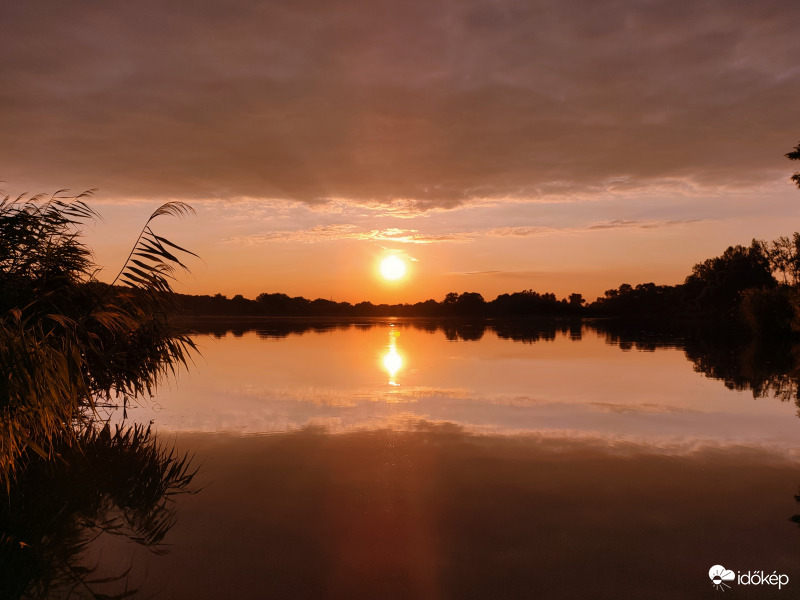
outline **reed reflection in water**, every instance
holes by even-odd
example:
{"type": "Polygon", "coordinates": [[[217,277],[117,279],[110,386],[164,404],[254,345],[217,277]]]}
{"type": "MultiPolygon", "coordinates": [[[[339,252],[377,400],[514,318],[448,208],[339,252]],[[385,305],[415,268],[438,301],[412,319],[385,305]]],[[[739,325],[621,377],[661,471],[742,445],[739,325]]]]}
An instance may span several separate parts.
{"type": "Polygon", "coordinates": [[[147,561],[136,551],[143,549],[155,554],[163,554],[165,538],[177,521],[175,495],[193,492],[191,484],[197,472],[187,454],[180,454],[161,443],[149,428],[136,425],[111,431],[110,427],[86,428],[75,443],[63,445],[54,460],[46,460],[32,453],[8,489],[0,490],[0,596],[3,600],[51,598],[124,598],[134,595],[147,578],[147,561]]]}

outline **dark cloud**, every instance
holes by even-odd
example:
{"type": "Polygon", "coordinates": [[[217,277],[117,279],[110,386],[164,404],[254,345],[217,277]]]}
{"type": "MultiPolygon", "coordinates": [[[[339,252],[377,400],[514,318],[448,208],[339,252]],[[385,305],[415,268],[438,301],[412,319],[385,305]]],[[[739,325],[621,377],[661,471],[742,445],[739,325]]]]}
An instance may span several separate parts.
{"type": "Polygon", "coordinates": [[[641,189],[663,180],[715,188],[763,183],[791,170],[782,155],[797,142],[799,109],[800,4],[793,0],[675,2],[658,0],[595,1],[431,0],[426,2],[298,0],[265,3],[257,0],[161,2],[51,2],[5,2],[0,10],[3,34],[0,38],[0,178],[9,192],[98,186],[105,197],[205,198],[226,197],[284,198],[312,203],[331,198],[370,202],[405,202],[410,210],[453,207],[471,198],[535,198],[556,190],[641,189]]]}

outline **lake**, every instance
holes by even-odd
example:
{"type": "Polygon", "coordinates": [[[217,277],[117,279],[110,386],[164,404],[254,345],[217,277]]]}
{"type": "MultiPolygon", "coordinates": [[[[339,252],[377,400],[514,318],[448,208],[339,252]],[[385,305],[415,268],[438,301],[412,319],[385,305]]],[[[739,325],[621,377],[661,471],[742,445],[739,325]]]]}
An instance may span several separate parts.
{"type": "Polygon", "coordinates": [[[157,552],[92,523],[95,537],[80,554],[80,564],[91,570],[94,588],[110,594],[138,589],[136,597],[191,598],[431,598],[711,598],[723,590],[741,597],[796,597],[800,591],[800,527],[789,519],[800,512],[800,439],[795,362],[781,363],[792,351],[709,341],[691,336],[618,331],[601,324],[480,324],[378,319],[351,323],[282,321],[207,323],[196,327],[201,354],[193,367],[164,385],[152,402],[127,408],[126,423],[151,423],[161,447],[189,453],[198,471],[188,488],[169,498],[173,519],[157,552]],[[718,564],[731,571],[724,580],[712,580],[708,571],[718,564]]]}

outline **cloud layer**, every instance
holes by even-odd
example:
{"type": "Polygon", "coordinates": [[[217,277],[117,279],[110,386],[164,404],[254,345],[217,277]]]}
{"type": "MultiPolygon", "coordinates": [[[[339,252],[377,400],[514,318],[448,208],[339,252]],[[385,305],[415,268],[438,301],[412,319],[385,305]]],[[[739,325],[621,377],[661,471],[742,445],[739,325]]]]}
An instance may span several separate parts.
{"type": "Polygon", "coordinates": [[[800,39],[800,4],[793,0],[679,2],[622,0],[555,3],[548,0],[432,0],[425,2],[311,0],[262,3],[255,0],[145,2],[15,2],[0,7],[4,33],[0,38],[0,178],[9,192],[98,187],[106,198],[278,198],[315,204],[335,199],[368,204],[384,204],[412,211],[452,207],[476,199],[533,199],[591,191],[673,185],[716,189],[774,181],[790,171],[782,155],[797,142],[800,39]]]}
{"type": "Polygon", "coordinates": [[[394,227],[383,229],[370,229],[354,224],[334,224],[318,225],[304,229],[284,230],[273,230],[251,234],[232,236],[225,239],[223,243],[248,246],[259,245],[274,242],[296,242],[311,243],[344,240],[357,240],[406,244],[429,244],[449,242],[469,242],[481,238],[521,238],[553,233],[579,233],[598,230],[607,230],[625,228],[652,229],[685,225],[700,222],[700,219],[688,220],[651,221],[615,220],[582,227],[563,228],[536,226],[498,227],[484,230],[454,231],[439,233],[427,233],[414,229],[402,229],[394,227]]]}

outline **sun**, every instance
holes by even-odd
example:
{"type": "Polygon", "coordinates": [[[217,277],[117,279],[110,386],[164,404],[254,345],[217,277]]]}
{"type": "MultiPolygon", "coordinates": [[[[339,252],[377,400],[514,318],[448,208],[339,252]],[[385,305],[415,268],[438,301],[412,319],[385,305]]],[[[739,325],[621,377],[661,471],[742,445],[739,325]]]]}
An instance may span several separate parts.
{"type": "Polygon", "coordinates": [[[404,260],[395,255],[391,255],[382,260],[379,268],[381,276],[388,281],[396,281],[402,278],[406,273],[407,268],[404,260]]]}

